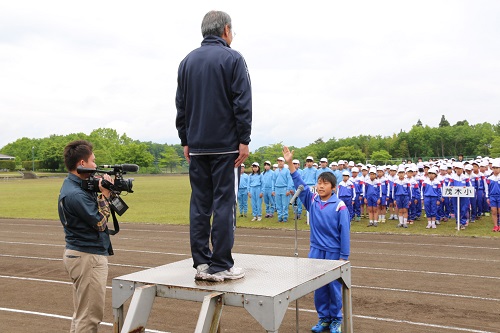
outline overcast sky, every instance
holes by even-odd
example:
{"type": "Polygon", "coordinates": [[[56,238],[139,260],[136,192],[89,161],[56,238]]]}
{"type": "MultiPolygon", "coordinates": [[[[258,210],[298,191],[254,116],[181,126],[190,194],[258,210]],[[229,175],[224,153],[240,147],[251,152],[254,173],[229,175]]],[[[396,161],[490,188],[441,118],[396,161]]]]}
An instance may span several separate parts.
{"type": "Polygon", "coordinates": [[[80,132],[88,134],[98,127],[108,127],[137,140],[173,144],[180,143],[175,126],[175,95],[178,64],[188,52],[199,46],[202,39],[200,28],[204,14],[213,9],[226,11],[231,17],[236,36],[231,47],[241,52],[247,61],[252,82],[253,102],[253,124],[251,150],[277,142],[302,147],[318,139],[341,138],[366,134],[388,136],[401,130],[408,131],[420,118],[424,125],[437,126],[443,113],[451,124],[466,119],[472,124],[485,122],[496,123],[500,120],[500,1],[438,1],[183,1],[19,1],[0,2],[0,148],[22,137],[37,138],[80,132]]]}

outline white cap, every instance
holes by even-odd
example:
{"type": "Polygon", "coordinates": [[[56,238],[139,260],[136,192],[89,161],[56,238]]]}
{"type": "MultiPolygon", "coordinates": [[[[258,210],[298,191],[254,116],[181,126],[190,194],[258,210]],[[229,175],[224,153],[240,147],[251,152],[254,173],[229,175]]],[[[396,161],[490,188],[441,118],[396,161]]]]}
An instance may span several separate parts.
{"type": "Polygon", "coordinates": [[[291,162],[294,164],[300,164],[299,160],[297,159],[295,159],[291,162]]]}
{"type": "Polygon", "coordinates": [[[454,162],[453,164],[453,168],[458,168],[463,169],[464,167],[463,163],[461,162],[454,162]]]}
{"type": "Polygon", "coordinates": [[[467,171],[469,171],[473,170],[473,168],[472,164],[468,164],[463,168],[467,171]]]}
{"type": "Polygon", "coordinates": [[[273,168],[277,168],[278,166],[278,164],[273,164],[273,168]]]}
{"type": "Polygon", "coordinates": [[[355,165],[353,161],[349,161],[348,165],[349,167],[353,167],[355,165]]]}
{"type": "Polygon", "coordinates": [[[376,173],[376,169],[373,167],[372,166],[369,170],[369,173],[376,173]]]}
{"type": "Polygon", "coordinates": [[[318,167],[318,164],[317,163],[313,163],[313,166],[318,167]]]}
{"type": "Polygon", "coordinates": [[[368,167],[367,166],[363,166],[362,165],[361,170],[367,170],[368,172],[368,167]]]}
{"type": "Polygon", "coordinates": [[[483,161],[478,165],[481,167],[487,167],[489,163],[487,161],[483,161]]]}
{"type": "Polygon", "coordinates": [[[342,176],[350,176],[350,175],[349,171],[345,170],[347,171],[343,171],[342,176]]]}
{"type": "Polygon", "coordinates": [[[267,164],[271,166],[272,165],[270,161],[268,160],[267,160],[263,163],[266,164],[267,164]]]}
{"type": "Polygon", "coordinates": [[[397,171],[397,169],[396,165],[391,165],[389,169],[392,171],[397,171]]]}
{"type": "Polygon", "coordinates": [[[500,160],[498,157],[496,160],[495,158],[492,162],[492,168],[495,167],[500,168],[500,160]]]}
{"type": "Polygon", "coordinates": [[[278,157],[277,160],[280,161],[284,161],[286,160],[282,157],[278,157]]]}
{"type": "Polygon", "coordinates": [[[338,166],[337,162],[334,161],[330,164],[333,166],[338,166]]]}
{"type": "Polygon", "coordinates": [[[320,162],[328,162],[327,158],[322,158],[321,157],[320,162]]]}
{"type": "Polygon", "coordinates": [[[405,172],[405,168],[402,166],[400,166],[397,170],[398,174],[399,172],[403,172],[404,173],[405,172]]]}
{"type": "Polygon", "coordinates": [[[245,163],[244,165],[242,162],[241,167],[245,167],[245,163]]]}
{"type": "Polygon", "coordinates": [[[447,165],[446,164],[442,164],[440,167],[440,170],[445,170],[446,172],[447,168],[447,165]]]}
{"type": "Polygon", "coordinates": [[[339,159],[338,164],[345,164],[345,161],[341,160],[340,161],[339,159]]]}
{"type": "Polygon", "coordinates": [[[428,173],[432,173],[437,175],[438,173],[438,169],[434,167],[430,168],[430,170],[429,168],[428,173]]]}
{"type": "Polygon", "coordinates": [[[353,172],[357,172],[358,173],[359,172],[359,168],[358,167],[354,167],[350,170],[353,172]]]}
{"type": "Polygon", "coordinates": [[[307,156],[306,158],[306,162],[308,160],[314,161],[314,158],[311,156],[307,156]]]}
{"type": "Polygon", "coordinates": [[[420,168],[424,168],[424,163],[422,162],[418,162],[417,166],[420,170],[420,168]]]}
{"type": "Polygon", "coordinates": [[[253,166],[261,167],[260,166],[258,162],[253,162],[252,165],[253,166]]]}
{"type": "Polygon", "coordinates": [[[384,171],[385,170],[383,166],[379,166],[375,169],[378,171],[384,171]]]}
{"type": "Polygon", "coordinates": [[[479,160],[483,158],[481,156],[477,156],[477,157],[475,158],[479,160]]]}

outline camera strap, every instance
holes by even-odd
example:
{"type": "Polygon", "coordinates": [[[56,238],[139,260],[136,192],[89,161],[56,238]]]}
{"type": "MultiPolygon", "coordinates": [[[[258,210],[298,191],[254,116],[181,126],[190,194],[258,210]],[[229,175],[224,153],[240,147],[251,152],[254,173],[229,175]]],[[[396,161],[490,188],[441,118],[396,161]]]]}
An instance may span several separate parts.
{"type": "Polygon", "coordinates": [[[120,229],[119,226],[119,224],[114,211],[115,210],[111,209],[111,213],[113,221],[114,230],[112,230],[108,228],[108,231],[109,235],[114,235],[118,233],[120,229]]]}

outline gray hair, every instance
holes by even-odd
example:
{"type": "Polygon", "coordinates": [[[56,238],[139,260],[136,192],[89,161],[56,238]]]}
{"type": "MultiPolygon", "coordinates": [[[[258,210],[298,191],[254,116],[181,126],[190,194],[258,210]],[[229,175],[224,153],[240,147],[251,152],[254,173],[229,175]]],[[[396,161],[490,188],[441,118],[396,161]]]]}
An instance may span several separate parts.
{"type": "Polygon", "coordinates": [[[209,35],[212,35],[220,37],[223,35],[226,24],[231,28],[231,20],[230,16],[226,13],[221,11],[209,11],[204,17],[202,22],[201,27],[202,36],[205,37],[209,35]]]}

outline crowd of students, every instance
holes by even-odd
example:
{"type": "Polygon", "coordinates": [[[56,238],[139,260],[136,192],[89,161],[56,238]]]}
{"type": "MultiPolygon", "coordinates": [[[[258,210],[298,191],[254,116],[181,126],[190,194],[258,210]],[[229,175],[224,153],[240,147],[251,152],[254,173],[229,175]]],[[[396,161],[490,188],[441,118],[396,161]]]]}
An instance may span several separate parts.
{"type": "MultiPolygon", "coordinates": [[[[492,215],[494,232],[500,232],[499,218],[500,206],[500,159],[484,158],[480,156],[473,160],[466,161],[451,159],[432,160],[428,162],[411,163],[411,161],[397,165],[365,165],[351,161],[328,162],[327,158],[321,158],[318,165],[312,156],[308,156],[302,169],[299,160],[293,160],[293,164],[306,184],[314,191],[319,175],[324,172],[332,173],[337,180],[336,195],[347,205],[350,215],[351,221],[358,222],[363,218],[368,218],[368,227],[377,227],[379,223],[385,223],[388,214],[388,220],[398,220],[397,227],[407,228],[421,218],[423,209],[427,220],[427,229],[435,229],[442,222],[459,217],[460,229],[465,229],[472,223],[484,216],[492,215]],[[460,198],[448,196],[442,191],[445,187],[474,188],[474,196],[460,198]]],[[[275,165],[265,160],[262,172],[259,162],[252,162],[252,174],[245,174],[245,166],[242,164],[238,196],[240,217],[246,217],[248,212],[248,200],[250,197],[252,221],[262,221],[262,200],[265,205],[264,218],[273,218],[276,212],[279,222],[288,222],[289,201],[294,192],[292,177],[283,157],[278,157],[275,165]]],[[[302,203],[298,199],[297,214],[300,220],[302,213],[302,203]]]]}

